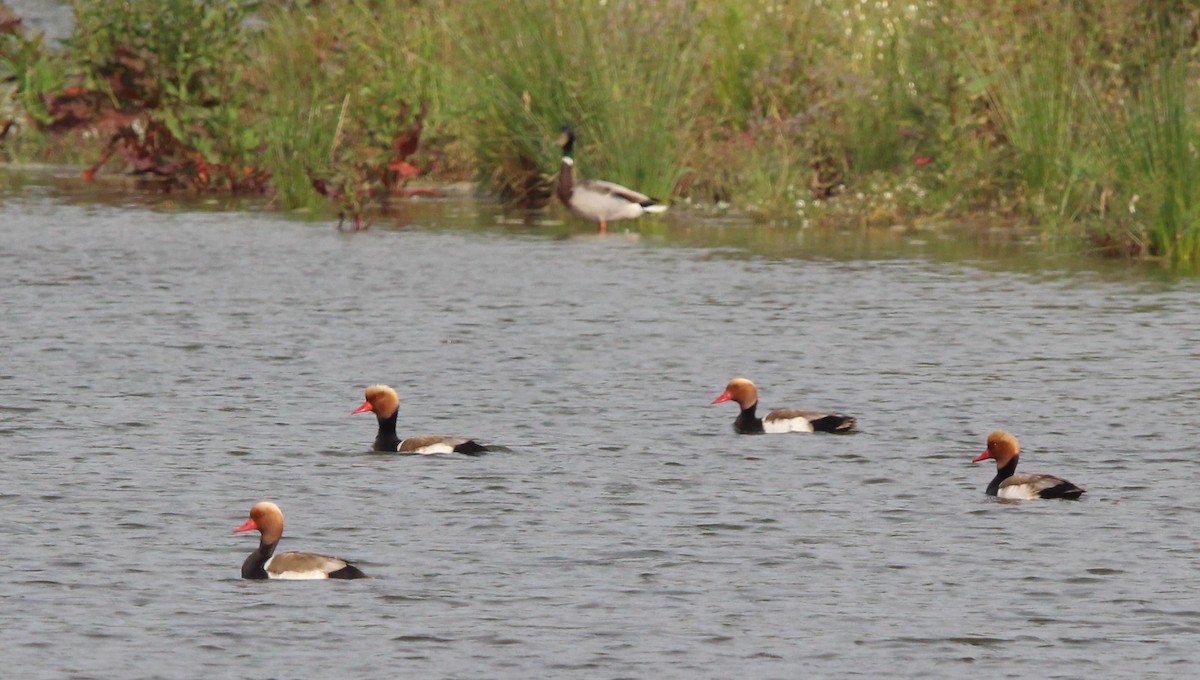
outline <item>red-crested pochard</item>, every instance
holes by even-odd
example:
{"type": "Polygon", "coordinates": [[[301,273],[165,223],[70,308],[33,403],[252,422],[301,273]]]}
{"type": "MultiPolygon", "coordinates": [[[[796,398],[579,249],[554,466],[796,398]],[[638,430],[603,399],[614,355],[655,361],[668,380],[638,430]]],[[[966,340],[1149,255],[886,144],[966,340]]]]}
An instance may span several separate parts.
{"type": "Polygon", "coordinates": [[[853,431],[856,425],[856,418],[842,414],[791,409],[781,409],[770,412],[763,418],[759,418],[755,415],[758,402],[757,388],[750,380],[743,378],[735,378],[729,382],[724,392],[710,403],[715,404],[732,400],[740,406],[741,410],[733,425],[734,430],[740,434],[784,433],[789,432],[812,432],[847,433],[853,431]]]}
{"type": "Polygon", "coordinates": [[[606,233],[607,223],[611,221],[636,218],[648,213],[659,213],[668,210],[658,200],[618,184],[602,180],[575,180],[573,154],[575,135],[570,126],[562,126],[562,156],[556,193],[560,200],[577,216],[598,223],[600,234],[606,233]]]}
{"type": "Polygon", "coordinates": [[[1044,474],[1015,474],[1020,452],[1019,443],[1013,434],[1003,431],[997,431],[990,434],[987,439],[987,449],[972,461],[977,462],[994,458],[997,468],[997,473],[986,489],[988,495],[1009,499],[1078,499],[1086,490],[1060,478],[1044,474]]]}
{"type": "Polygon", "coordinates": [[[370,411],[374,412],[378,421],[378,431],[373,450],[416,454],[459,453],[477,455],[488,451],[489,449],[470,438],[427,435],[410,437],[401,440],[396,433],[396,429],[400,400],[394,389],[386,385],[373,385],[366,388],[364,403],[351,413],[356,414],[370,411]]]}
{"type": "Polygon", "coordinates": [[[248,520],[233,533],[258,530],[261,536],[259,546],[244,562],[241,569],[242,578],[254,580],[265,579],[288,579],[297,580],[320,579],[350,579],[369,578],[360,569],[339,558],[319,554],[291,551],[273,555],[284,528],[283,514],[275,503],[263,501],[252,506],[248,520]]]}

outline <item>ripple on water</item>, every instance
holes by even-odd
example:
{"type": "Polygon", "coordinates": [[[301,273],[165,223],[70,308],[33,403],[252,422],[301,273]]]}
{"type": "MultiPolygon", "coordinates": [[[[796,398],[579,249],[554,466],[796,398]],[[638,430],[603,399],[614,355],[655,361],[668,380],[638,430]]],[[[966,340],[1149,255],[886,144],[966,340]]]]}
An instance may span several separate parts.
{"type": "Polygon", "coordinates": [[[0,442],[6,443],[0,536],[12,574],[0,584],[0,598],[12,603],[0,656],[24,677],[115,677],[143,667],[167,677],[244,675],[249,666],[279,677],[374,676],[385,666],[413,676],[523,678],[570,674],[641,677],[929,676],[1077,673],[1110,677],[1176,676],[1196,663],[1200,605],[1192,596],[1198,509],[1189,505],[1196,438],[1194,365],[1200,332],[1195,283],[1145,286],[1067,272],[1030,274],[927,260],[753,259],[733,251],[471,231],[469,221],[492,222],[491,208],[414,205],[413,228],[348,234],[271,215],[79,207],[45,197],[5,198],[1,205],[27,226],[0,230],[0,343],[8,349],[0,383],[0,442]],[[373,575],[371,580],[317,584],[242,582],[238,568],[256,542],[231,533],[254,501],[280,502],[289,523],[280,547],[346,555],[373,575]],[[861,416],[856,436],[735,436],[730,412],[706,408],[714,390],[738,374],[757,381],[767,406],[830,407],[861,416]],[[476,458],[369,453],[374,423],[348,416],[374,381],[403,386],[401,432],[469,433],[498,444],[498,452],[476,458]],[[982,494],[992,471],[966,465],[994,428],[1013,429],[1025,448],[1021,469],[1061,474],[1090,490],[1080,504],[1001,502],[982,494]],[[81,659],[45,652],[90,649],[81,659]]]}

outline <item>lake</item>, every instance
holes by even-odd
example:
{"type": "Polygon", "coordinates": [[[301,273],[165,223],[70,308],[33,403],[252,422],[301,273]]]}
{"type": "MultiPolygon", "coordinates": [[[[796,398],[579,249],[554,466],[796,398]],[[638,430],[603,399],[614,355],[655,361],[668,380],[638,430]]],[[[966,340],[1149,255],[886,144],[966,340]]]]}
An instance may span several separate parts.
{"type": "Polygon", "coordinates": [[[865,242],[859,231],[831,236],[744,224],[700,225],[679,211],[665,222],[615,223],[606,239],[557,210],[538,216],[508,215],[488,201],[461,199],[401,204],[399,217],[360,233],[337,233],[330,222],[155,196],[106,196],[103,188],[39,179],[6,184],[0,207],[0,453],[0,539],[7,569],[0,657],[16,678],[420,677],[425,678],[1184,677],[1200,662],[1200,602],[1194,582],[1200,519],[1196,504],[1200,331],[1197,281],[1037,252],[1036,245],[962,244],[941,235],[905,234],[865,242]],[[276,501],[288,519],[281,547],[346,556],[375,578],[341,582],[251,582],[238,577],[258,534],[232,534],[257,500],[276,501]],[[860,434],[736,436],[732,404],[708,405],[736,375],[756,381],[763,406],[833,409],[858,416],[860,434]],[[970,463],[993,429],[1011,429],[1023,443],[1022,471],[1056,473],[1089,490],[1081,501],[1000,502],[983,494],[995,465],[970,463]],[[472,435],[501,449],[482,457],[372,454],[375,418],[351,414],[370,383],[389,383],[401,393],[400,434],[472,435]]]}

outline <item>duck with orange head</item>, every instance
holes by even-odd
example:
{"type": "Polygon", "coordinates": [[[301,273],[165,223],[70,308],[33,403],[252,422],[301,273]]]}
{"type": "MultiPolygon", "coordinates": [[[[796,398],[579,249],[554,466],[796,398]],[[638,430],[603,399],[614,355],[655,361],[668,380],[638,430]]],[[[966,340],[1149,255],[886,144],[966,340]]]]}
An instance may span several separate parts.
{"type": "Polygon", "coordinates": [[[753,382],[744,378],[735,378],[729,382],[724,392],[712,401],[711,404],[733,401],[739,405],[741,410],[733,425],[734,430],[740,434],[766,434],[793,432],[823,432],[843,434],[854,431],[857,422],[854,417],[838,413],[793,409],[779,409],[768,413],[765,417],[759,418],[756,414],[758,399],[757,389],[753,382]]]}
{"type": "Polygon", "coordinates": [[[265,501],[253,505],[248,521],[233,531],[237,533],[256,530],[260,533],[260,546],[244,560],[241,571],[242,578],[251,580],[274,579],[306,580],[317,579],[352,579],[369,578],[359,568],[340,558],[313,553],[291,551],[275,554],[275,550],[283,532],[284,522],[282,511],[275,503],[265,501]]]}
{"type": "Polygon", "coordinates": [[[986,489],[986,494],[1007,499],[1078,499],[1086,490],[1060,478],[1045,474],[1015,474],[1020,453],[1020,446],[1015,436],[1005,431],[995,431],[987,437],[987,448],[971,462],[978,462],[989,459],[996,460],[997,473],[986,489]]]}
{"type": "Polygon", "coordinates": [[[387,385],[378,384],[367,387],[365,393],[365,402],[351,413],[356,414],[370,411],[376,414],[378,425],[377,435],[374,442],[374,450],[382,452],[396,452],[414,454],[458,453],[476,455],[490,451],[487,447],[470,438],[433,435],[426,435],[409,437],[402,440],[397,434],[397,423],[400,400],[395,390],[387,385]]]}

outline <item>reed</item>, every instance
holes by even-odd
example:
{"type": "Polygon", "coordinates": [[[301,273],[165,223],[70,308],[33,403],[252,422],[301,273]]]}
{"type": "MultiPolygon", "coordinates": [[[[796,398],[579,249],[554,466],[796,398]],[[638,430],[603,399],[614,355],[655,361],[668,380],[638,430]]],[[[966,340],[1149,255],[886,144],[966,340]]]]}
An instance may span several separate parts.
{"type": "Polygon", "coordinates": [[[411,114],[427,101],[441,113],[449,68],[441,52],[445,43],[443,27],[437,22],[438,2],[412,6],[356,0],[344,3],[316,3],[299,7],[280,6],[267,14],[256,50],[262,96],[256,121],[263,137],[265,158],[275,180],[278,202],[285,207],[314,207],[323,201],[313,187],[313,178],[352,184],[356,165],[381,161],[399,130],[411,121],[411,114]]]}
{"type": "Polygon", "coordinates": [[[930,137],[932,112],[940,103],[937,99],[944,93],[933,90],[940,79],[939,31],[930,30],[931,20],[918,5],[866,4],[850,2],[842,6],[841,40],[835,43],[834,54],[848,56],[842,86],[834,89],[840,118],[845,121],[843,143],[855,174],[861,175],[902,166],[915,156],[919,142],[930,137]]]}
{"type": "Polygon", "coordinates": [[[978,216],[1039,224],[1047,235],[1101,243],[1106,251],[1196,263],[1200,224],[1196,75],[1200,65],[1199,17],[1184,3],[1089,0],[1064,8],[1025,2],[864,2],[857,0],[476,0],[470,3],[435,0],[259,3],[251,25],[246,3],[233,0],[74,0],[78,23],[67,52],[50,50],[34,36],[0,35],[0,68],[11,74],[7,106],[24,112],[21,124],[1,142],[8,156],[52,143],[39,137],[56,122],[48,103],[79,85],[109,101],[110,110],[150,112],[190,149],[232,168],[261,166],[279,207],[320,206],[314,178],[358,195],[425,102],[429,109],[412,164],[437,180],[476,176],[485,187],[519,203],[546,204],[558,162],[557,133],[564,122],[575,126],[579,175],[617,181],[663,199],[688,200],[695,206],[729,203],[780,223],[851,220],[866,224],[978,216]]]}
{"type": "Polygon", "coordinates": [[[586,3],[535,0],[515,4],[500,0],[479,0],[475,17],[462,39],[468,78],[472,83],[479,123],[474,134],[482,179],[502,193],[529,203],[548,198],[547,176],[557,167],[559,151],[553,143],[562,124],[573,124],[579,137],[577,169],[585,177],[602,177],[663,198],[670,197],[681,174],[683,147],[691,130],[689,105],[694,105],[698,57],[691,42],[696,28],[685,13],[675,12],[668,1],[586,3]]]}
{"type": "Polygon", "coordinates": [[[989,42],[982,69],[993,69],[996,81],[988,93],[1006,144],[1014,159],[1013,175],[1030,211],[1050,235],[1098,243],[1104,253],[1161,258],[1181,264],[1196,263],[1200,239],[1200,134],[1194,125],[1199,101],[1194,94],[1196,17],[1168,8],[1142,8],[1110,0],[1096,3],[1095,16],[1045,11],[1028,18],[1030,30],[1011,30],[1005,57],[995,42],[989,42]]]}
{"type": "Polygon", "coordinates": [[[1077,210],[1085,187],[1081,175],[1081,155],[1087,152],[1090,137],[1087,125],[1087,74],[1079,68],[1072,47],[1087,38],[1076,31],[1074,17],[1065,15],[1045,17],[1048,25],[1032,33],[1019,51],[1023,55],[1037,55],[1037,58],[1019,58],[1009,61],[1000,56],[997,46],[990,40],[984,42],[988,49],[986,69],[994,69],[995,85],[989,92],[989,99],[1016,163],[1015,169],[1031,209],[1051,226],[1070,219],[1077,210]]]}
{"type": "Polygon", "coordinates": [[[1127,213],[1129,236],[1141,255],[1159,256],[1178,263],[1200,263],[1200,130],[1196,125],[1198,102],[1194,93],[1194,78],[1183,55],[1176,55],[1160,62],[1136,89],[1134,95],[1113,117],[1117,123],[1108,128],[1107,147],[1117,169],[1117,182],[1121,195],[1117,207],[1127,213]]]}
{"type": "Polygon", "coordinates": [[[337,65],[327,65],[324,51],[329,44],[320,37],[324,30],[319,16],[282,11],[269,15],[256,49],[255,60],[261,68],[262,116],[256,121],[264,143],[264,164],[273,176],[278,204],[289,209],[300,207],[314,208],[321,204],[321,198],[311,186],[310,171],[325,172],[329,166],[338,111],[337,106],[343,88],[336,87],[337,65]]]}

